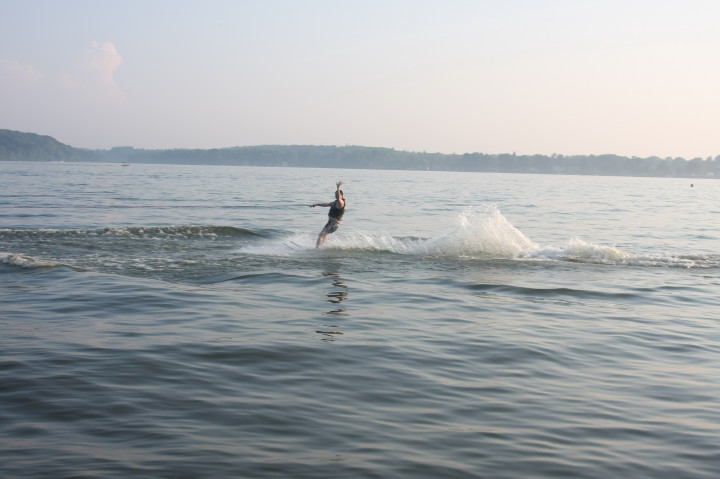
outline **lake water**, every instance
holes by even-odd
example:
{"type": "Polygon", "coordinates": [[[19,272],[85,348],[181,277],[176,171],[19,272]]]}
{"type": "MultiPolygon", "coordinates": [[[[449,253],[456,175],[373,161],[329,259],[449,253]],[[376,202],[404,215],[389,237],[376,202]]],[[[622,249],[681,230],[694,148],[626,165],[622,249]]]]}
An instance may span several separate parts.
{"type": "Polygon", "coordinates": [[[720,477],[720,255],[720,182],[713,180],[362,170],[0,162],[0,476],[10,478],[88,477],[133,478],[713,478],[720,477]],[[327,217],[327,208],[307,208],[306,204],[331,201],[336,180],[343,179],[347,208],[341,228],[317,251],[313,244],[327,217]]]}

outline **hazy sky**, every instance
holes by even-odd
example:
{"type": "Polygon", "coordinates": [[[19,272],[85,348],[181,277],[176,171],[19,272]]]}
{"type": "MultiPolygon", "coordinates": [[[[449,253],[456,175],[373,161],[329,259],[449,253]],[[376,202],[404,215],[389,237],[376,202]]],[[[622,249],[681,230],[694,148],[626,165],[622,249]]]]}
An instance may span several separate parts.
{"type": "Polygon", "coordinates": [[[0,128],[40,133],[77,147],[207,148],[268,144],[360,145],[445,153],[592,154],[613,153],[621,155],[703,157],[720,155],[720,0],[403,0],[0,0],[0,128]]]}

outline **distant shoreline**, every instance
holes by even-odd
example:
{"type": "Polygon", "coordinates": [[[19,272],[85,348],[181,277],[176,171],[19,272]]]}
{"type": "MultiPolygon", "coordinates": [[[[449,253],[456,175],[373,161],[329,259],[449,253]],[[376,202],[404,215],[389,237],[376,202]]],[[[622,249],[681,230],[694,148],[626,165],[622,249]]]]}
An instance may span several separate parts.
{"type": "Polygon", "coordinates": [[[47,162],[59,161],[140,164],[181,164],[245,166],[339,168],[391,170],[412,170],[586,175],[696,178],[720,178],[720,156],[687,160],[683,158],[627,157],[616,155],[529,155],[476,153],[450,154],[401,151],[390,148],[355,146],[272,145],[235,147],[215,149],[165,149],[155,150],[118,147],[107,150],[82,149],[66,145],[49,136],[9,130],[0,130],[0,161],[24,161],[47,162]]]}

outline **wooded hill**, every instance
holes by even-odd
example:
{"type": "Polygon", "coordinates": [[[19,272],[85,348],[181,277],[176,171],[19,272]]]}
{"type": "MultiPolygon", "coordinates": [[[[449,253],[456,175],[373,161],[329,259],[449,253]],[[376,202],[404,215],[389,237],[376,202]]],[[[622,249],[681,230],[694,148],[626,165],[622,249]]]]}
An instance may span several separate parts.
{"type": "Polygon", "coordinates": [[[177,149],[149,150],[130,147],[118,147],[107,150],[80,149],[63,144],[52,137],[0,129],[0,161],[68,161],[138,163],[229,165],[253,166],[381,169],[459,171],[631,176],[688,177],[698,178],[713,177],[720,178],[720,156],[687,160],[683,158],[637,157],[626,157],[615,155],[528,155],[475,153],[449,154],[401,151],[389,148],[350,146],[252,146],[215,149],[177,149]]]}

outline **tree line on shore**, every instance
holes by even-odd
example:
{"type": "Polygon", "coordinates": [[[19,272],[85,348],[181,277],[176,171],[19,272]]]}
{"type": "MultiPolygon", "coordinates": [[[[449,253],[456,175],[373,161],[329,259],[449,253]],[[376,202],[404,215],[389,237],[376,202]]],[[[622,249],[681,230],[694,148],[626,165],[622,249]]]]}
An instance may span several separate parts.
{"type": "Polygon", "coordinates": [[[476,153],[450,154],[403,151],[390,148],[355,146],[276,145],[236,147],[213,149],[161,149],[155,150],[120,147],[104,150],[81,149],[66,145],[48,136],[0,129],[0,161],[62,161],[126,163],[193,164],[252,166],[422,170],[484,172],[563,174],[623,176],[689,177],[694,178],[720,177],[720,155],[714,157],[686,159],[678,157],[628,157],[610,154],[602,155],[529,155],[476,153]]]}

